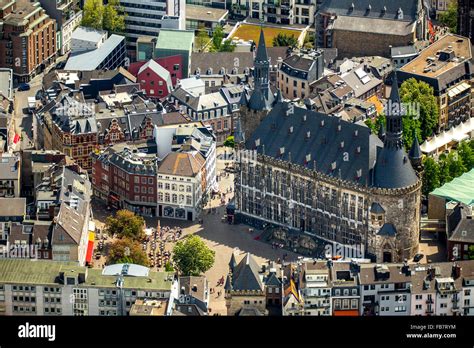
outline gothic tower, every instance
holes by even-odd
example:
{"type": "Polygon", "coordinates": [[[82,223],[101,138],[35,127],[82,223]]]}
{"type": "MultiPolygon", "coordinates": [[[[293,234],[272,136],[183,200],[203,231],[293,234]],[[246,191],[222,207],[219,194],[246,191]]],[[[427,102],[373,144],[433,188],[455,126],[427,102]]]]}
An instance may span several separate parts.
{"type": "MultiPolygon", "coordinates": [[[[396,71],[394,73],[394,79],[389,100],[386,107],[386,131],[383,140],[383,147],[378,147],[375,164],[372,175],[372,192],[370,206],[379,208],[371,208],[369,212],[369,238],[371,242],[369,246],[369,252],[375,254],[376,262],[400,262],[413,257],[418,252],[420,219],[421,183],[404,148],[403,139],[403,118],[405,110],[400,100],[396,71]]],[[[414,159],[419,156],[415,152],[411,155],[414,159]]]]}
{"type": "Polygon", "coordinates": [[[249,137],[272,108],[276,100],[276,99],[270,88],[270,61],[267,52],[263,29],[261,29],[260,36],[254,59],[253,80],[253,88],[249,91],[244,91],[241,101],[241,113],[243,132],[249,137]]]}

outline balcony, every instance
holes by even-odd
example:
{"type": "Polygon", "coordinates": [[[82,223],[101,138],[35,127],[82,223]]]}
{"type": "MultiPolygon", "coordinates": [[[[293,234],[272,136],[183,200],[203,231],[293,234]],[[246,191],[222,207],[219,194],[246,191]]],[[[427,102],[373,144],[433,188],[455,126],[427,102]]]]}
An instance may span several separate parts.
{"type": "Polygon", "coordinates": [[[430,304],[435,303],[432,301],[434,300],[430,298],[426,300],[426,304],[430,304]]]}
{"type": "Polygon", "coordinates": [[[425,312],[427,313],[425,314],[433,314],[434,312],[433,308],[427,308],[425,312]]]}

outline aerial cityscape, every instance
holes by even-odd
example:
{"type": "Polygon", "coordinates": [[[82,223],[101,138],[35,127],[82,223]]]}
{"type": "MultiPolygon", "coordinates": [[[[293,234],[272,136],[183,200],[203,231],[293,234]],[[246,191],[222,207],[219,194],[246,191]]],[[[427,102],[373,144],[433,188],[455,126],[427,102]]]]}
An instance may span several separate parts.
{"type": "Polygon", "coordinates": [[[408,316],[474,316],[474,2],[463,0],[0,0],[0,316],[408,316]]]}

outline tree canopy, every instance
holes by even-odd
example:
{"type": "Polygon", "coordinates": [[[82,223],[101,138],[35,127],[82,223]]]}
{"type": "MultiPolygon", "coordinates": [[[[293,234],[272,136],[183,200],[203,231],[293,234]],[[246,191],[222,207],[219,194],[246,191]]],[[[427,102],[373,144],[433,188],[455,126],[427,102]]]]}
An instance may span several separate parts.
{"type": "Polygon", "coordinates": [[[132,263],[141,265],[148,266],[149,262],[145,251],[143,251],[142,247],[138,241],[127,238],[117,239],[110,245],[108,253],[108,264],[123,263],[132,263]]]}
{"type": "Polygon", "coordinates": [[[203,50],[209,41],[210,39],[207,33],[206,29],[202,28],[198,30],[198,33],[196,37],[196,49],[200,52],[203,50]]]}
{"type": "Polygon", "coordinates": [[[273,46],[277,47],[278,46],[297,46],[298,42],[294,35],[292,35],[284,33],[278,33],[278,35],[273,38],[273,46]]]}
{"type": "Polygon", "coordinates": [[[103,29],[108,31],[117,33],[125,31],[125,20],[123,7],[120,4],[119,0],[108,0],[108,4],[104,7],[103,20],[103,29]]]}
{"type": "Polygon", "coordinates": [[[191,235],[181,241],[177,242],[173,249],[173,260],[180,273],[185,276],[198,276],[210,269],[214,263],[215,257],[215,252],[209,248],[199,236],[191,235]]]}
{"type": "Polygon", "coordinates": [[[411,142],[408,141],[408,138],[412,138],[413,128],[415,129],[417,134],[421,137],[421,141],[432,135],[438,126],[438,118],[439,114],[438,105],[435,97],[433,88],[425,82],[410,78],[402,83],[400,89],[400,94],[401,102],[410,106],[407,110],[407,115],[403,118],[404,126],[404,134],[406,142],[405,145],[411,146],[411,142]],[[415,110],[419,110],[419,114],[415,114],[415,110]]]}
{"type": "Polygon", "coordinates": [[[217,52],[232,52],[234,51],[236,46],[232,41],[233,40],[229,39],[224,40],[225,33],[224,32],[222,27],[218,25],[214,30],[212,37],[212,46],[210,50],[210,51],[217,52]]]}
{"type": "Polygon", "coordinates": [[[448,26],[450,30],[453,34],[457,32],[458,8],[457,1],[450,1],[448,5],[448,7],[447,11],[439,13],[439,21],[446,26],[448,26]]]}
{"type": "Polygon", "coordinates": [[[81,25],[90,28],[107,30],[111,32],[123,32],[125,29],[125,17],[123,8],[120,4],[119,0],[109,0],[106,6],[103,5],[103,0],[86,0],[83,10],[83,19],[81,25]]]}
{"type": "Polygon", "coordinates": [[[457,145],[457,148],[450,151],[449,154],[442,154],[437,161],[430,157],[425,158],[424,163],[424,168],[422,180],[423,185],[422,190],[423,194],[427,195],[435,189],[441,186],[455,178],[460,176],[464,173],[474,168],[474,140],[463,141],[457,145]]]}
{"type": "Polygon", "coordinates": [[[83,10],[83,14],[82,25],[86,27],[97,29],[103,29],[103,19],[104,11],[103,0],[86,0],[83,10]]]}
{"type": "Polygon", "coordinates": [[[423,162],[424,169],[424,173],[422,183],[422,193],[426,196],[436,188],[440,187],[440,168],[433,158],[429,157],[426,157],[423,162]]]}
{"type": "Polygon", "coordinates": [[[230,147],[233,148],[235,147],[234,136],[230,136],[225,140],[223,145],[226,147],[230,147]]]}
{"type": "Polygon", "coordinates": [[[113,216],[107,217],[106,222],[106,231],[110,234],[117,234],[121,238],[129,238],[135,240],[140,239],[144,237],[144,230],[145,222],[143,218],[127,210],[120,210],[113,216]]]}

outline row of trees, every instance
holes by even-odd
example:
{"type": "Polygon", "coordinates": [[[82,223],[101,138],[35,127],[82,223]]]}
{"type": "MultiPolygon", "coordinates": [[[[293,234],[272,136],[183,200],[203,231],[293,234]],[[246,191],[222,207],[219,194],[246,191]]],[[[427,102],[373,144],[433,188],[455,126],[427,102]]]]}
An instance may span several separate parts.
{"type": "Polygon", "coordinates": [[[426,157],[423,162],[424,168],[422,183],[423,183],[422,190],[423,195],[427,195],[435,189],[441,186],[468,171],[474,168],[474,140],[460,142],[455,150],[450,151],[448,155],[444,154],[440,155],[439,160],[435,161],[432,157],[426,157]]]}
{"type": "MultiPolygon", "coordinates": [[[[145,236],[145,222],[143,218],[127,210],[119,210],[115,215],[107,217],[106,224],[106,230],[110,235],[114,235],[119,238],[110,246],[108,253],[108,264],[121,263],[131,263],[148,266],[149,262],[146,252],[142,249],[141,242],[145,236]]],[[[206,246],[203,240],[199,237],[195,235],[190,235],[183,240],[177,242],[173,249],[172,258],[181,275],[187,276],[192,275],[196,276],[204,273],[211,268],[214,263],[215,257],[215,252],[206,246]]],[[[165,271],[173,271],[171,264],[165,264],[165,271]]]]}
{"type": "Polygon", "coordinates": [[[108,0],[108,4],[104,6],[103,0],[86,0],[83,10],[83,19],[81,25],[87,27],[105,30],[112,32],[119,33],[125,31],[125,17],[123,8],[120,4],[119,0],[108,0]]]}

